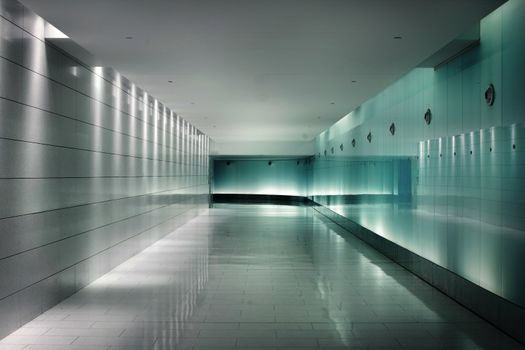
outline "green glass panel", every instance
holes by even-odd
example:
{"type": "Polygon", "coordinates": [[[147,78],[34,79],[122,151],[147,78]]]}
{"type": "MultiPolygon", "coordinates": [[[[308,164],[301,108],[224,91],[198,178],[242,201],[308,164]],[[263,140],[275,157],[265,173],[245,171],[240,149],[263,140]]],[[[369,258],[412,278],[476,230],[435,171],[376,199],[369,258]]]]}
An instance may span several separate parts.
{"type": "Polygon", "coordinates": [[[525,199],[525,151],[525,128],[523,117],[525,113],[525,44],[525,1],[511,0],[480,22],[480,45],[436,69],[416,68],[371,99],[316,138],[316,156],[309,170],[309,194],[319,203],[346,217],[479,285],[525,307],[525,283],[521,277],[525,259],[525,199]],[[484,91],[492,83],[496,90],[496,99],[491,107],[485,102],[484,91]],[[330,147],[345,142],[345,152],[330,154],[330,147]],[[432,122],[427,125],[423,119],[426,109],[431,109],[432,122]],[[396,126],[395,136],[387,131],[392,121],[396,126]],[[372,141],[365,139],[371,131],[372,141]],[[351,140],[356,139],[356,146],[352,147],[351,140]]]}

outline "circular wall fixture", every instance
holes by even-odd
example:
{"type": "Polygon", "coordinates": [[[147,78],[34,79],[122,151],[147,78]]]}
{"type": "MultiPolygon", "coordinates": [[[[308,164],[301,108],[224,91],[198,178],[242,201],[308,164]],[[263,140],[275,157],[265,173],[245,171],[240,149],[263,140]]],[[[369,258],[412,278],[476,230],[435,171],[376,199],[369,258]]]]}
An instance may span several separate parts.
{"type": "Polygon", "coordinates": [[[430,124],[432,120],[432,114],[430,108],[428,108],[424,115],[424,119],[427,125],[431,125],[430,124]]]}
{"type": "Polygon", "coordinates": [[[396,131],[396,128],[395,123],[392,123],[389,128],[389,130],[392,136],[393,135],[394,135],[396,131]]]}
{"type": "Polygon", "coordinates": [[[373,133],[369,132],[366,138],[367,138],[368,142],[371,143],[372,141],[372,134],[373,133]]]}
{"type": "Polygon", "coordinates": [[[268,166],[271,166],[272,165],[272,161],[269,161],[268,164],[268,166]]]}
{"type": "Polygon", "coordinates": [[[494,104],[495,98],[495,89],[493,84],[491,83],[486,90],[484,94],[485,100],[488,106],[492,106],[494,104]]]}
{"type": "Polygon", "coordinates": [[[228,166],[232,163],[229,161],[227,161],[226,164],[228,166]]]}
{"type": "Polygon", "coordinates": [[[356,138],[352,139],[351,143],[353,148],[357,147],[356,146],[356,139],[354,139],[356,138]]]}

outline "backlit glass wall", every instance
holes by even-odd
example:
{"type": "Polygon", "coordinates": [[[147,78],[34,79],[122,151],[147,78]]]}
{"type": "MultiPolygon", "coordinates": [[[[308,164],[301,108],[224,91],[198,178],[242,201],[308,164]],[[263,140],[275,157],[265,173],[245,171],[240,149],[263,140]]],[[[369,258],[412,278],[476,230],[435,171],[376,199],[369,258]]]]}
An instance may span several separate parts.
{"type": "Polygon", "coordinates": [[[416,68],[321,134],[316,140],[316,155],[309,169],[310,197],[319,203],[394,242],[517,304],[525,306],[525,283],[522,279],[525,262],[525,125],[525,1],[511,0],[481,21],[480,45],[437,69],[416,68]],[[484,93],[491,83],[495,88],[495,101],[491,106],[486,103],[484,93]],[[428,109],[431,117],[429,125],[423,118],[428,109]]]}
{"type": "Polygon", "coordinates": [[[307,163],[306,159],[247,159],[232,158],[234,159],[218,159],[214,160],[213,179],[213,193],[220,194],[247,194],[270,195],[307,196],[307,163]]]}

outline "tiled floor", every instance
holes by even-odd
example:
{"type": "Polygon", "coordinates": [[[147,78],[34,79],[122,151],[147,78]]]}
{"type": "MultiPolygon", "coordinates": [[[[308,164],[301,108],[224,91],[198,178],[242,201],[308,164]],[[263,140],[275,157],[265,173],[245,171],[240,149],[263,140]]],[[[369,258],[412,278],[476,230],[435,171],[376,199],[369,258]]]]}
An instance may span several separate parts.
{"type": "Polygon", "coordinates": [[[0,342],[0,349],[196,349],[489,349],[521,349],[517,343],[394,263],[307,207],[220,205],[194,220],[23,327],[0,342]]]}

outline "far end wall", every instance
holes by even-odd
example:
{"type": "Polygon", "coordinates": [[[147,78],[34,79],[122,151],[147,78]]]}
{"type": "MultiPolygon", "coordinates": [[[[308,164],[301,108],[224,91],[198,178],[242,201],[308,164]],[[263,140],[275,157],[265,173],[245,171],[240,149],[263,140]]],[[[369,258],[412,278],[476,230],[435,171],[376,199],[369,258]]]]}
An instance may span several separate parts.
{"type": "Polygon", "coordinates": [[[213,185],[212,192],[215,194],[245,194],[268,195],[307,196],[307,172],[306,174],[307,161],[305,158],[289,159],[273,159],[269,158],[249,159],[245,159],[233,157],[229,159],[215,159],[213,162],[213,185]]]}

